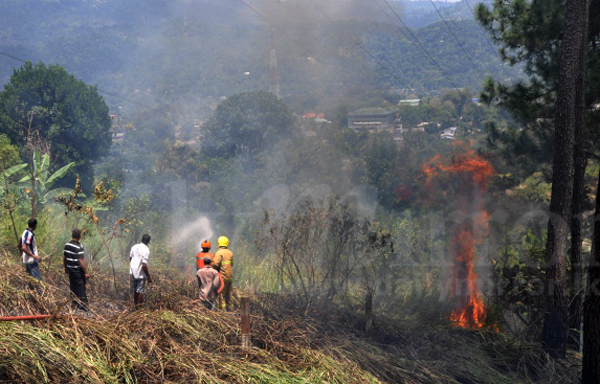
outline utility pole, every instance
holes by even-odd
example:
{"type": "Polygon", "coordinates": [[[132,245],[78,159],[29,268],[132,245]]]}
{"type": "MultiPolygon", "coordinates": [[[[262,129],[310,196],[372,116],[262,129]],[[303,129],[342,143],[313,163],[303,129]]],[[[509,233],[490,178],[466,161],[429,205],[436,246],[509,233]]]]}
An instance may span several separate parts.
{"type": "Polygon", "coordinates": [[[274,41],[274,29],[271,24],[270,31],[270,83],[269,92],[277,97],[277,99],[280,99],[280,84],[279,71],[274,41]]]}

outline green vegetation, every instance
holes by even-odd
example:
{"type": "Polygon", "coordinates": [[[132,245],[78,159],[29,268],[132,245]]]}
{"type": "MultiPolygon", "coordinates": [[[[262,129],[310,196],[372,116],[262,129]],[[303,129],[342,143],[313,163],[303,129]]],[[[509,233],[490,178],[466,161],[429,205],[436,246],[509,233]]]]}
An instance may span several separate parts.
{"type": "MultiPolygon", "coordinates": [[[[110,123],[108,108],[94,86],[90,87],[70,74],[63,68],[57,65],[46,66],[43,62],[35,65],[28,62],[20,68],[15,70],[13,75],[0,94],[0,119],[5,134],[10,138],[12,143],[17,146],[31,158],[35,147],[51,155],[53,166],[62,167],[72,162],[76,164],[75,169],[83,179],[84,188],[89,192],[93,181],[93,163],[109,149],[111,144],[110,123]]],[[[69,179],[74,182],[76,176],[69,179]]],[[[45,168],[40,172],[48,172],[45,168]]]]}
{"type": "MultiPolygon", "coordinates": [[[[40,153],[36,150],[33,155],[32,164],[32,173],[26,175],[19,180],[14,185],[15,189],[26,194],[32,193],[32,189],[35,188],[35,194],[39,203],[43,204],[56,197],[69,191],[69,188],[61,188],[51,189],[54,183],[66,175],[76,163],[72,162],[62,167],[51,174],[49,173],[50,163],[50,156],[47,154],[43,154],[40,159],[40,153]]],[[[27,167],[27,163],[15,166],[14,170],[21,170],[27,167]]],[[[7,177],[9,176],[7,170],[7,177]]]]}

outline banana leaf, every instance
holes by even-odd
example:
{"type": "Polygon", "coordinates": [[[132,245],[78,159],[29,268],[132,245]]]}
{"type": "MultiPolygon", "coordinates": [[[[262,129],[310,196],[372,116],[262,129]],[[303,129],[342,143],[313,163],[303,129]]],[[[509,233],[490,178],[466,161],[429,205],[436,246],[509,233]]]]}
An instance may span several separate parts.
{"type": "MultiPolygon", "coordinates": [[[[19,164],[11,167],[4,171],[3,176],[7,178],[18,172],[26,167],[27,167],[27,163],[22,163],[24,164],[19,164]]],[[[3,175],[1,174],[0,174],[1,177],[3,175]]]]}
{"type": "Polygon", "coordinates": [[[46,182],[46,187],[47,187],[51,186],[53,182],[57,179],[61,178],[76,164],[73,162],[62,167],[51,175],[46,182]]]}

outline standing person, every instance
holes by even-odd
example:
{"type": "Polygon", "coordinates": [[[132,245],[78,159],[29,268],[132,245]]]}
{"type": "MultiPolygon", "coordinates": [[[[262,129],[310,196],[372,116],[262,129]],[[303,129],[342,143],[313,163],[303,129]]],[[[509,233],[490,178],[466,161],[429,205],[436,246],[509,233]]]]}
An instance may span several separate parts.
{"type": "Polygon", "coordinates": [[[148,245],[152,237],[148,234],[144,234],[141,239],[141,243],[134,245],[131,250],[130,255],[130,281],[133,294],[134,304],[135,308],[136,308],[143,303],[143,296],[145,292],[146,281],[151,284],[152,280],[148,268],[148,263],[150,252],[148,245]]]}
{"type": "Polygon", "coordinates": [[[215,310],[217,295],[223,290],[224,286],[223,279],[220,273],[211,266],[212,261],[212,257],[206,256],[203,261],[203,267],[197,271],[197,276],[200,286],[200,292],[199,297],[204,306],[210,310],[215,310]]]}
{"type": "Polygon", "coordinates": [[[214,268],[220,272],[224,281],[224,288],[222,293],[220,296],[221,308],[228,310],[231,309],[231,300],[233,277],[233,253],[228,249],[229,243],[229,239],[224,236],[218,237],[218,243],[219,249],[216,253],[214,259],[214,268]]]}
{"type": "Polygon", "coordinates": [[[71,292],[75,295],[77,299],[73,300],[71,306],[72,309],[81,309],[87,312],[88,308],[88,300],[86,292],[86,282],[89,277],[85,261],[84,246],[80,244],[81,234],[81,230],[75,227],[72,231],[71,240],[65,244],[63,264],[65,269],[65,273],[68,274],[71,292]]]}
{"type": "Polygon", "coordinates": [[[34,232],[37,227],[37,220],[33,218],[28,221],[28,228],[23,233],[20,240],[22,255],[22,260],[25,265],[26,273],[39,281],[42,279],[41,272],[39,266],[39,261],[42,259],[38,255],[37,245],[34,232]]]}
{"type": "MultiPolygon", "coordinates": [[[[214,260],[214,256],[211,252],[210,254],[211,244],[209,240],[205,240],[201,243],[201,247],[202,251],[197,253],[196,257],[196,261],[197,271],[203,268],[205,264],[204,261],[205,258],[208,257],[212,260],[214,260]]],[[[201,282],[197,274],[197,279],[200,286],[201,282]]]]}
{"type": "Polygon", "coordinates": [[[206,257],[210,257],[212,261],[213,259],[214,261],[214,256],[211,252],[210,254],[211,244],[209,240],[205,240],[201,243],[201,247],[202,251],[197,253],[196,257],[196,261],[197,269],[198,270],[204,267],[204,260],[206,257]]]}

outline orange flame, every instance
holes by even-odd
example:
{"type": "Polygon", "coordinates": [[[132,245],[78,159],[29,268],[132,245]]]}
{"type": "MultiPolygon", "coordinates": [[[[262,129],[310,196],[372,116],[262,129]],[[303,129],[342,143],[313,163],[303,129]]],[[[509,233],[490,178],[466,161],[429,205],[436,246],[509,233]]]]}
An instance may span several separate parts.
{"type": "Polygon", "coordinates": [[[440,184],[443,176],[449,173],[459,176],[459,195],[458,200],[460,209],[469,216],[463,222],[455,227],[453,232],[451,252],[454,257],[453,280],[451,287],[451,294],[458,300],[458,308],[453,311],[449,318],[456,326],[467,328],[481,328],[485,325],[486,315],[484,304],[477,284],[478,278],[474,269],[475,247],[482,242],[483,238],[489,231],[488,221],[489,215],[484,209],[479,196],[487,190],[489,182],[495,171],[489,162],[469,148],[468,144],[458,143],[452,159],[448,165],[439,154],[423,165],[423,173],[426,177],[425,184],[428,189],[432,189],[434,183],[440,184]]]}
{"type": "Polygon", "coordinates": [[[478,277],[474,269],[475,245],[481,243],[483,231],[479,230],[474,230],[472,221],[476,222],[475,228],[487,228],[487,222],[484,218],[488,215],[483,214],[471,220],[466,221],[455,229],[452,240],[453,247],[452,249],[454,258],[453,279],[452,292],[454,297],[458,299],[459,308],[454,310],[450,316],[452,323],[458,326],[466,328],[480,328],[484,326],[486,315],[483,302],[477,285],[478,277]]]}

